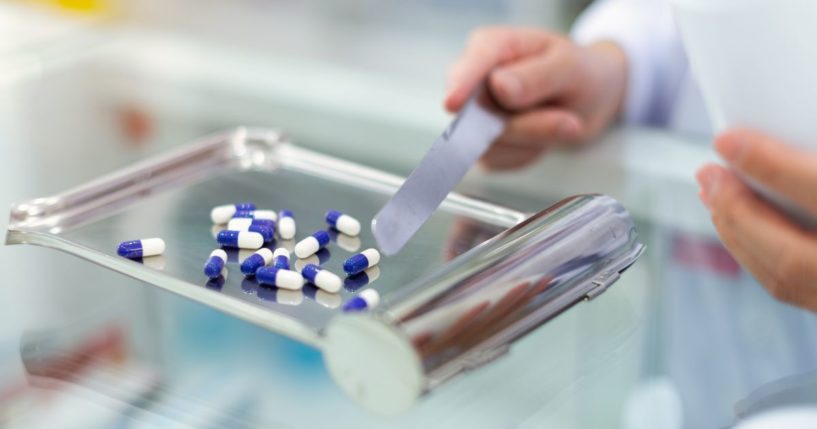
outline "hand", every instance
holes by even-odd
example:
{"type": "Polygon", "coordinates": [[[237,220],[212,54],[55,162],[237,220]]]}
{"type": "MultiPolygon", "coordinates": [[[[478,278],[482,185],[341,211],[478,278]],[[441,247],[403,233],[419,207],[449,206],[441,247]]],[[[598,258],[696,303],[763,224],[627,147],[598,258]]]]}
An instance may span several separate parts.
{"type": "Polygon", "coordinates": [[[618,116],[625,93],[627,77],[627,61],[624,53],[616,44],[607,42],[584,47],[575,44],[564,36],[540,30],[493,27],[478,30],[472,34],[463,55],[451,69],[448,92],[444,104],[449,111],[456,112],[462,107],[471,92],[487,78],[490,90],[499,103],[513,114],[504,133],[496,141],[482,159],[482,164],[489,169],[519,168],[532,162],[550,146],[556,144],[569,144],[586,141],[598,135],[618,116]]]}
{"type": "MultiPolygon", "coordinates": [[[[701,187],[700,197],[710,211],[715,226],[728,250],[775,298],[817,312],[817,232],[807,230],[794,223],[758,197],[733,172],[714,164],[709,164],[698,170],[697,177],[701,187]]],[[[817,217],[817,155],[801,151],[755,131],[733,130],[718,137],[715,143],[717,151],[729,164],[734,171],[753,179],[801,206],[817,217]]]]}

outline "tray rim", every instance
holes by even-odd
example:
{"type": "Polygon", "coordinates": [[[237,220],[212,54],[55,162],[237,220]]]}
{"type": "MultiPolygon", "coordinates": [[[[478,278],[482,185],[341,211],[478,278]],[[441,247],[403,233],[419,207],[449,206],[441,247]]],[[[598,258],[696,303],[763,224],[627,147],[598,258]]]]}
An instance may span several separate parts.
{"type": "MultiPolygon", "coordinates": [[[[168,178],[164,175],[145,174],[159,168],[165,168],[216,151],[228,149],[224,162],[240,162],[248,142],[259,142],[292,155],[281,157],[288,168],[298,169],[300,162],[316,163],[346,171],[354,170],[354,174],[342,178],[348,181],[375,179],[381,188],[396,191],[405,179],[397,175],[297,146],[281,133],[273,129],[239,127],[232,130],[207,135],[163,153],[153,156],[50,196],[12,203],[5,245],[27,244],[56,249],[156,287],[163,289],[316,348],[321,349],[322,334],[291,317],[231,296],[204,288],[159,270],[150,269],[136,262],[92,249],[66,239],[60,233],[64,231],[58,220],[75,218],[98,207],[93,196],[104,195],[106,191],[114,193],[114,203],[120,203],[118,210],[128,206],[126,197],[140,190],[168,178]],[[213,305],[212,294],[218,294],[219,305],[213,305]],[[80,207],[71,207],[71,201],[80,207]]],[[[503,219],[505,227],[510,227],[528,218],[528,214],[452,192],[445,199],[443,204],[453,211],[476,217],[485,212],[494,213],[493,223],[502,226],[496,219],[503,219]]],[[[238,165],[238,170],[249,170],[259,167],[258,165],[238,165]]],[[[71,227],[82,226],[74,223],[71,227]]]]}

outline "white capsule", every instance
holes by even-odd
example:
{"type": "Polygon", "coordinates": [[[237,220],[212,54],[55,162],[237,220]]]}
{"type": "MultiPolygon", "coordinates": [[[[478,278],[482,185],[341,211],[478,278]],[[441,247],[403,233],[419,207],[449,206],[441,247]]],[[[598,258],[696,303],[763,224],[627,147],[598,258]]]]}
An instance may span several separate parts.
{"type": "Polygon", "coordinates": [[[231,204],[232,205],[224,205],[215,207],[211,211],[211,219],[214,224],[224,224],[228,222],[236,212],[236,206],[231,204]]]}
{"type": "Polygon", "coordinates": [[[300,273],[294,271],[288,270],[280,270],[277,274],[276,282],[276,286],[280,288],[292,290],[299,290],[303,287],[304,283],[304,279],[300,273]]]}
{"type": "Polygon", "coordinates": [[[227,229],[229,230],[244,231],[248,230],[253,220],[252,218],[233,218],[228,221],[226,230],[227,229]]]}
{"type": "Polygon", "coordinates": [[[253,218],[256,219],[263,219],[275,221],[277,220],[277,215],[275,211],[269,210],[255,210],[253,213],[253,218]]]}
{"type": "Polygon", "coordinates": [[[336,228],[340,231],[348,235],[352,236],[356,236],[360,233],[361,227],[360,223],[355,219],[347,215],[342,215],[338,220],[336,228]]]}
{"type": "Polygon", "coordinates": [[[242,232],[238,237],[238,247],[242,249],[258,249],[262,247],[264,242],[263,237],[261,234],[249,232],[242,232]]]}
{"type": "Polygon", "coordinates": [[[380,296],[376,289],[367,289],[362,291],[357,295],[365,301],[366,301],[368,308],[371,309],[375,307],[379,304],[380,300],[380,296]]]}
{"type": "Polygon", "coordinates": [[[296,224],[294,218],[290,216],[282,216],[277,224],[279,236],[285,240],[289,240],[294,238],[296,234],[296,224]]]}
{"type": "Polygon", "coordinates": [[[335,274],[327,270],[322,270],[318,272],[315,278],[315,284],[322,289],[327,292],[331,293],[335,293],[339,292],[343,284],[341,279],[335,274]]]}

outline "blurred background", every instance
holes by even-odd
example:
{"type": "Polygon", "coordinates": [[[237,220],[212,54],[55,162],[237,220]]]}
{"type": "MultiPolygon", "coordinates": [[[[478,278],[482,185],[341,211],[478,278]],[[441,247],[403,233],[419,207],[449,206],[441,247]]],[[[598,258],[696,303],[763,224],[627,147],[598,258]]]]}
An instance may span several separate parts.
{"type": "MultiPolygon", "coordinates": [[[[284,126],[287,133],[312,146],[328,135],[341,139],[332,145],[362,145],[359,126],[349,127],[349,118],[373,122],[371,127],[398,126],[411,133],[426,129],[436,134],[448,119],[440,106],[449,64],[457,57],[471,29],[491,24],[528,25],[565,31],[586,2],[577,0],[503,0],[390,2],[359,0],[333,1],[214,1],[205,3],[190,1],[86,1],[2,1],[0,70],[8,112],[3,136],[15,141],[25,124],[8,118],[36,114],[54,120],[44,112],[32,112],[38,101],[19,84],[36,79],[36,93],[49,98],[53,116],[65,116],[60,107],[93,104],[105,110],[92,113],[92,128],[70,120],[74,129],[91,129],[98,137],[102,131],[118,132],[133,145],[144,147],[187,138],[237,123],[284,126]],[[193,130],[167,124],[166,112],[175,108],[171,115],[193,130]],[[103,120],[94,113],[110,115],[103,120]]],[[[69,139],[73,137],[50,126],[51,131],[69,139]]],[[[410,139],[423,146],[427,139],[410,139]]],[[[371,130],[366,131],[367,140],[371,140],[371,130]]]]}
{"type": "MultiPolygon", "coordinates": [[[[636,216],[648,253],[616,286],[589,305],[578,306],[528,337],[507,357],[446,387],[405,416],[387,421],[367,414],[344,396],[329,379],[318,351],[200,305],[62,253],[32,246],[0,246],[0,428],[215,427],[429,427],[616,427],[639,428],[723,427],[772,403],[768,398],[786,390],[815,391],[817,348],[798,340],[817,333],[815,317],[774,301],[724,252],[697,197],[692,171],[714,156],[707,142],[648,130],[613,130],[604,143],[577,154],[556,154],[522,172],[486,177],[475,171],[458,190],[520,210],[538,211],[564,195],[602,191],[618,199],[636,216]]],[[[205,134],[244,125],[280,128],[298,144],[400,174],[408,173],[451,119],[441,108],[448,66],[459,54],[471,29],[486,24],[528,25],[565,32],[586,4],[586,0],[132,0],[0,1],[0,208],[17,201],[54,194],[205,134]]]]}

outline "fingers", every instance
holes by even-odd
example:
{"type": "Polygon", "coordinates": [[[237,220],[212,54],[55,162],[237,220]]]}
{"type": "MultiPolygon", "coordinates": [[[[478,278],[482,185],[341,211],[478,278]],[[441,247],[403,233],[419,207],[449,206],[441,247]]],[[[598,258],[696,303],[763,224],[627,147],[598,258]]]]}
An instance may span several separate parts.
{"type": "Polygon", "coordinates": [[[509,120],[503,133],[497,140],[509,142],[519,145],[525,145],[532,146],[555,141],[562,142],[575,142],[582,139],[584,132],[584,126],[580,117],[575,113],[566,109],[554,108],[542,108],[514,116],[509,120]]]}
{"type": "Polygon", "coordinates": [[[756,180],[770,189],[783,195],[797,204],[817,214],[817,156],[788,145],[756,131],[746,130],[733,130],[718,137],[715,143],[717,151],[732,165],[735,170],[756,180]]]}
{"type": "Polygon", "coordinates": [[[493,95],[504,108],[512,111],[528,109],[550,99],[559,97],[576,77],[569,71],[573,69],[569,55],[562,55],[556,47],[547,52],[527,58],[499,68],[492,72],[490,76],[490,87],[493,95]]]}
{"type": "Polygon", "coordinates": [[[463,55],[452,67],[449,78],[449,89],[444,102],[446,109],[454,113],[460,109],[476,86],[481,83],[496,66],[543,51],[555,36],[541,30],[527,29],[515,29],[499,27],[479,29],[471,35],[463,55]]]}
{"type": "Polygon", "coordinates": [[[702,168],[697,175],[702,188],[702,195],[709,206],[714,224],[725,245],[738,261],[762,283],[772,295],[781,300],[812,309],[817,309],[817,237],[800,229],[768,205],[757,198],[741,181],[736,175],[717,165],[711,164],[702,168]]]}
{"type": "Polygon", "coordinates": [[[546,145],[534,146],[517,146],[501,142],[497,142],[491,146],[479,161],[480,166],[489,171],[495,171],[514,170],[523,168],[531,164],[548,151],[546,145]]]}
{"type": "Polygon", "coordinates": [[[546,108],[532,111],[514,116],[509,121],[503,133],[489,149],[479,162],[483,167],[490,170],[503,170],[523,168],[536,160],[552,146],[565,143],[580,141],[583,134],[583,122],[573,113],[564,109],[546,108]]]}
{"type": "Polygon", "coordinates": [[[730,172],[716,164],[708,164],[699,170],[697,176],[702,188],[702,192],[713,218],[713,222],[725,243],[736,257],[740,255],[739,261],[743,263],[753,262],[743,266],[770,271],[780,261],[757,257],[767,252],[778,257],[780,249],[769,249],[770,246],[780,246],[780,242],[760,236],[769,232],[769,227],[762,225],[777,215],[762,203],[730,172]],[[761,246],[756,246],[754,242],[760,242],[761,246]]]}

